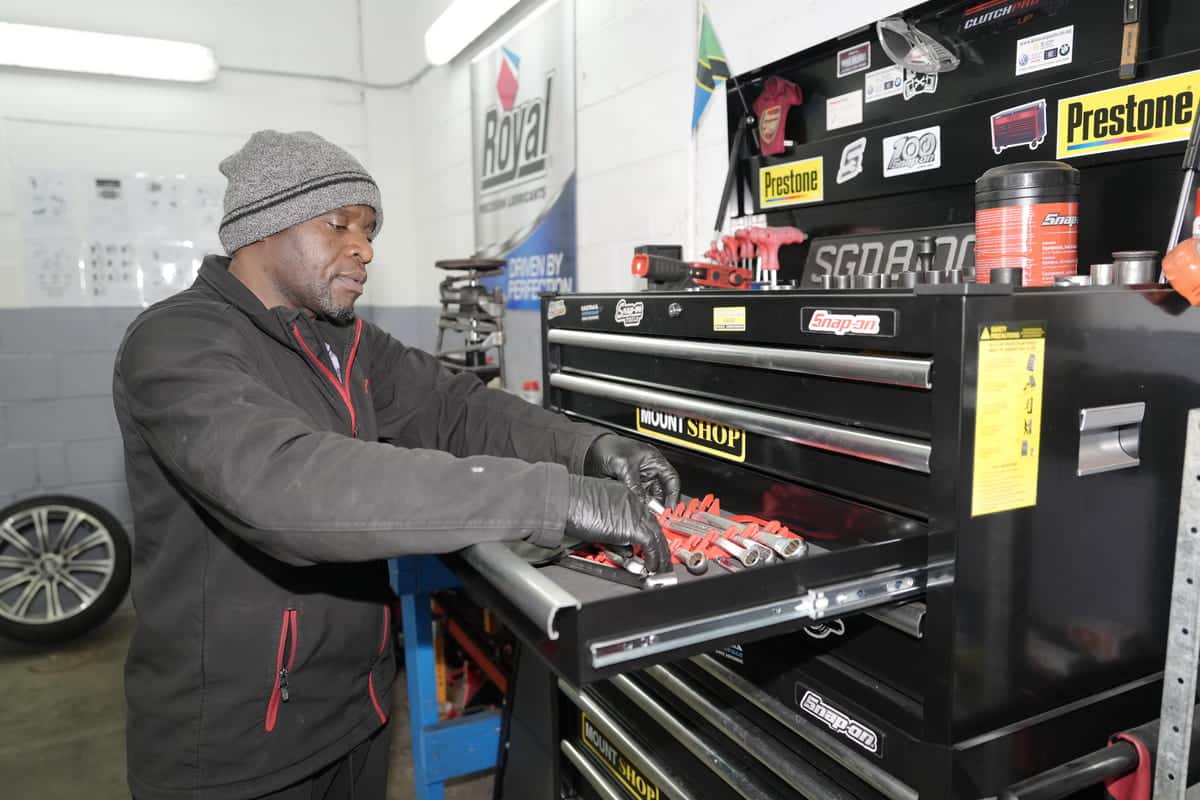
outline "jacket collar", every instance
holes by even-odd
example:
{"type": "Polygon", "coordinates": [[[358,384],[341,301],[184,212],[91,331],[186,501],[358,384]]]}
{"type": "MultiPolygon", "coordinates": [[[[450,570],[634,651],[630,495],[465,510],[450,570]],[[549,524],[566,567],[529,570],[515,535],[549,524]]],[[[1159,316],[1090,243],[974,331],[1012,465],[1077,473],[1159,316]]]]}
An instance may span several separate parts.
{"type": "Polygon", "coordinates": [[[312,319],[298,310],[279,307],[268,309],[249,288],[229,272],[230,257],[209,255],[203,260],[196,282],[203,283],[232,305],[247,315],[260,330],[293,349],[298,346],[292,328],[297,325],[306,338],[311,337],[312,343],[324,340],[340,343],[349,336],[342,327],[323,319],[312,319]]]}

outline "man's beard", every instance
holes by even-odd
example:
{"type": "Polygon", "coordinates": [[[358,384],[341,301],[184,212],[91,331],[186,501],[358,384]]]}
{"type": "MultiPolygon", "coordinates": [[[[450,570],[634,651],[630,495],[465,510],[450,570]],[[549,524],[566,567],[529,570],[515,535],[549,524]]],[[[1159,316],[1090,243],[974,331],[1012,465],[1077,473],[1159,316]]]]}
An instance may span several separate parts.
{"type": "Polygon", "coordinates": [[[339,306],[333,299],[331,284],[326,283],[315,287],[319,310],[322,316],[337,324],[347,324],[355,319],[355,313],[352,304],[339,306]]]}

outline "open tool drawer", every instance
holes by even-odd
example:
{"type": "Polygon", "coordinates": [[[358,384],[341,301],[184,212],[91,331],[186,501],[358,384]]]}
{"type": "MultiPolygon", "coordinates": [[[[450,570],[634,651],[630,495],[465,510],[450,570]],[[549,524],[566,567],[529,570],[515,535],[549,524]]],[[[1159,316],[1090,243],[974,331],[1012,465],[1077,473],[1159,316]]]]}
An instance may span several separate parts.
{"type": "MultiPolygon", "coordinates": [[[[717,495],[725,512],[778,520],[810,544],[806,556],[731,573],[713,563],[703,576],[675,566],[676,584],[654,590],[634,588],[554,565],[532,568],[499,546],[479,546],[454,559],[460,577],[575,686],[653,664],[791,631],[865,610],[886,608],[921,596],[930,583],[949,580],[949,560],[931,554],[932,356],[921,348],[934,339],[932,318],[897,307],[917,300],[909,294],[855,298],[860,313],[875,306],[888,336],[879,339],[803,334],[798,315],[813,313],[804,302],[767,295],[755,296],[753,339],[745,329],[745,308],[730,337],[714,338],[714,322],[747,296],[706,293],[685,295],[641,295],[633,302],[611,296],[574,296],[550,301],[546,315],[546,383],[550,408],[656,444],[680,472],[685,496],[717,495]],[[640,319],[632,329],[623,320],[640,319]]],[[[909,613],[886,622],[919,636],[920,616],[909,613]]]]}
{"type": "MultiPolygon", "coordinates": [[[[638,589],[554,565],[533,568],[500,545],[479,545],[450,560],[468,588],[495,610],[526,644],[535,647],[558,673],[576,686],[638,668],[802,628],[814,623],[918,597],[930,582],[949,578],[947,567],[928,569],[926,526],[814,493],[810,502],[821,505],[821,514],[855,519],[855,527],[811,547],[805,557],[730,573],[714,565],[703,575],[692,575],[676,564],[677,584],[657,589],[638,589]]],[[[911,631],[916,634],[920,622],[911,622],[911,631]]]]}

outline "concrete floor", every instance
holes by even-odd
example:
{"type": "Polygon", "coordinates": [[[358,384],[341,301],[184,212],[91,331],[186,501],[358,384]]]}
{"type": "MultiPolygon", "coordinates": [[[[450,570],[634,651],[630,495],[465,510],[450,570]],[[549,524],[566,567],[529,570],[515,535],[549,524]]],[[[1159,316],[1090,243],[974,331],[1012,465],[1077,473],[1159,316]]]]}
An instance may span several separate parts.
{"type": "MultiPolygon", "coordinates": [[[[125,775],[123,664],[134,625],[133,611],[123,609],[104,625],[76,641],[50,649],[33,647],[0,638],[0,796],[11,798],[76,798],[80,800],[127,800],[129,796],[125,775]]],[[[388,800],[401,800],[414,797],[406,698],[401,677],[393,702],[393,745],[388,800]]],[[[447,787],[446,800],[491,800],[492,784],[490,773],[459,781],[447,787]]]]}

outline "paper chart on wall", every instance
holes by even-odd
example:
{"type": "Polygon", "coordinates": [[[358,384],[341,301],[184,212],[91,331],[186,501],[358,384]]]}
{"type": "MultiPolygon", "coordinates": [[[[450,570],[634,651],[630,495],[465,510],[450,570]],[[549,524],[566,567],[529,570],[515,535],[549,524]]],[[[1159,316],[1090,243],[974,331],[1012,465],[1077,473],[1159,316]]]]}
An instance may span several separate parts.
{"type": "Polygon", "coordinates": [[[77,306],[89,304],[85,293],[82,269],[77,251],[62,239],[38,239],[26,238],[25,243],[24,262],[26,266],[26,285],[29,296],[38,300],[38,305],[49,306],[77,306]]]}
{"type": "Polygon", "coordinates": [[[145,174],[95,173],[49,169],[20,171],[15,177],[24,242],[27,303],[33,306],[147,306],[190,286],[205,252],[221,252],[217,228],[221,217],[223,188],[212,182],[190,179],[185,175],[159,176],[145,174]]]}

